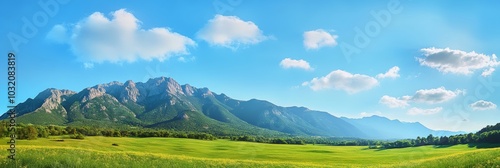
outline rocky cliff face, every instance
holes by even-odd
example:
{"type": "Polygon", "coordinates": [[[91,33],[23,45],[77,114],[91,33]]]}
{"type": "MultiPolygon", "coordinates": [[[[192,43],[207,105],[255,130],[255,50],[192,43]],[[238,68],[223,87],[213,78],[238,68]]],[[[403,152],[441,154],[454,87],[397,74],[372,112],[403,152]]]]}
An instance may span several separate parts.
{"type": "Polygon", "coordinates": [[[40,100],[43,102],[41,106],[37,108],[37,110],[39,109],[48,113],[50,113],[55,110],[57,110],[64,115],[68,113],[67,112],[63,107],[62,109],[61,103],[67,99],[69,97],[76,94],[76,92],[68,90],[60,90],[52,88],[51,88],[44,91],[43,91],[35,97],[35,100],[40,100]]]}
{"type": "Polygon", "coordinates": [[[127,101],[137,102],[139,98],[139,100],[143,100],[144,98],[144,96],[141,97],[140,91],[139,90],[136,86],[136,85],[133,81],[129,80],[130,81],[125,82],[124,87],[119,96],[119,100],[123,102],[129,102],[127,101]]]}

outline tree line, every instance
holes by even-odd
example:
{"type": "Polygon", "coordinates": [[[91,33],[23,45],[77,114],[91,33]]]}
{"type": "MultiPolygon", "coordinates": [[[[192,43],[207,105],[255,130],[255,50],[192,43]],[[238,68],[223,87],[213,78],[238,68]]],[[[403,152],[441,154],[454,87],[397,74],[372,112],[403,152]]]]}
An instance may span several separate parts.
{"type": "Polygon", "coordinates": [[[418,137],[415,139],[411,139],[399,140],[392,142],[388,142],[380,144],[382,148],[397,148],[414,147],[428,145],[455,145],[459,144],[482,143],[500,143],[500,123],[496,123],[498,124],[492,126],[488,126],[475,133],[462,134],[449,136],[434,136],[431,134],[426,137],[418,137]]]}
{"type": "MultiPolygon", "coordinates": [[[[169,130],[158,130],[139,128],[132,130],[117,129],[109,128],[105,128],[82,126],[61,126],[51,125],[47,126],[18,124],[16,127],[16,139],[22,139],[33,140],[39,138],[46,138],[50,136],[70,135],[70,138],[78,139],[82,139],[86,136],[95,136],[118,137],[161,137],[184,138],[207,140],[216,140],[217,137],[207,133],[193,132],[185,132],[169,130]]],[[[0,122],[0,138],[9,136],[9,132],[7,131],[8,123],[4,121],[0,122]]]]}
{"type": "Polygon", "coordinates": [[[314,144],[312,145],[319,144],[333,146],[367,146],[371,144],[380,143],[380,141],[354,138],[330,137],[323,137],[301,136],[278,136],[272,137],[258,136],[244,135],[242,136],[226,136],[221,138],[225,139],[229,139],[235,141],[239,141],[256,142],[260,143],[281,144],[293,144],[297,145],[314,144]]]}

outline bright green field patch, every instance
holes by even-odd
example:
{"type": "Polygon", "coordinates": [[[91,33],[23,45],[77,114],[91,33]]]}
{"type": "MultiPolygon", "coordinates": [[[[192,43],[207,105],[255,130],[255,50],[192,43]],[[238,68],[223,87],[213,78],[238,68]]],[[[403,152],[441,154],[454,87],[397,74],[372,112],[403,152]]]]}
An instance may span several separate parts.
{"type": "MultiPolygon", "coordinates": [[[[12,165],[13,163],[6,159],[0,159],[0,167],[20,166],[37,167],[166,167],[164,165],[173,165],[167,167],[321,167],[325,166],[338,167],[348,167],[413,166],[420,166],[427,167],[435,165],[448,166],[461,166],[465,164],[455,164],[454,160],[461,160],[469,165],[481,165],[486,161],[487,165],[500,165],[500,148],[482,149],[470,148],[466,145],[459,145],[443,148],[435,148],[431,146],[387,150],[367,149],[367,147],[350,147],[307,145],[284,145],[241,142],[225,140],[206,141],[200,140],[173,138],[145,138],[87,137],[83,140],[66,139],[62,142],[55,141],[56,136],[50,139],[41,139],[29,141],[21,140],[17,142],[17,165],[12,165]],[[112,146],[113,142],[120,146],[112,146]],[[470,155],[478,157],[468,157],[470,155]],[[431,165],[426,163],[436,163],[431,165]]],[[[7,157],[7,144],[2,143],[0,150],[5,152],[0,153],[3,158],[7,157]]]]}

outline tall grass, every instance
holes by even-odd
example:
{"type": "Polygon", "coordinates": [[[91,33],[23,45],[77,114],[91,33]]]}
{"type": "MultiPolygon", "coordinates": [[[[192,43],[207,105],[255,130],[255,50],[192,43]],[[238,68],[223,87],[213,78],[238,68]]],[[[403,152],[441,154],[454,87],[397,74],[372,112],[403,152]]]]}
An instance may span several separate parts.
{"type": "Polygon", "coordinates": [[[168,138],[128,138],[106,137],[87,137],[83,140],[67,139],[63,141],[55,141],[66,137],[52,137],[52,139],[43,138],[36,140],[20,140],[17,144],[17,161],[7,160],[7,144],[0,144],[0,151],[6,151],[0,154],[0,167],[115,167],[245,167],[393,167],[494,167],[500,164],[500,148],[480,149],[463,145],[439,148],[428,146],[409,148],[382,150],[363,147],[351,147],[308,145],[286,145],[239,142],[224,140],[208,141],[188,139],[168,138]]]}
{"type": "Polygon", "coordinates": [[[13,161],[4,159],[0,161],[0,167],[7,168],[12,167],[57,168],[70,168],[74,167],[83,168],[92,168],[96,167],[111,168],[123,167],[138,168],[142,167],[146,168],[181,167],[259,167],[315,167],[319,165],[295,164],[268,162],[257,162],[236,160],[224,159],[210,159],[181,156],[172,156],[161,154],[152,154],[136,152],[112,152],[108,151],[104,152],[92,150],[65,148],[47,148],[29,147],[31,148],[18,150],[22,154],[17,155],[17,160],[13,161]]]}
{"type": "Polygon", "coordinates": [[[397,167],[434,167],[438,168],[447,167],[463,167],[496,168],[500,168],[500,149],[484,149],[486,150],[481,150],[463,153],[461,153],[454,155],[441,157],[431,158],[423,160],[420,160],[398,165],[397,167]]]}

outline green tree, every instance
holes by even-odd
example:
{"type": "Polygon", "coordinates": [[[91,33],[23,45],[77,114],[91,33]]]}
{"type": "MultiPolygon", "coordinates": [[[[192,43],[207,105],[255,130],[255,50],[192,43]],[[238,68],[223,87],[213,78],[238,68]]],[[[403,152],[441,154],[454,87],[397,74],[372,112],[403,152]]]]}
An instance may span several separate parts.
{"type": "Polygon", "coordinates": [[[430,145],[434,144],[434,138],[432,134],[429,134],[427,137],[427,144],[430,145]]]}
{"type": "Polygon", "coordinates": [[[36,128],[32,125],[29,125],[23,129],[27,129],[26,130],[25,132],[27,133],[26,138],[26,139],[31,140],[37,139],[38,135],[38,132],[36,128]]]}
{"type": "Polygon", "coordinates": [[[7,137],[8,135],[8,130],[6,124],[3,122],[1,122],[0,125],[0,138],[7,137]]]}
{"type": "Polygon", "coordinates": [[[45,127],[39,127],[37,128],[38,132],[38,137],[45,138],[47,138],[49,135],[49,133],[45,127]]]}
{"type": "Polygon", "coordinates": [[[475,142],[475,134],[471,133],[467,134],[466,140],[468,144],[469,143],[475,142]]]}
{"type": "Polygon", "coordinates": [[[75,139],[84,139],[84,136],[80,133],[76,133],[78,134],[71,135],[70,138],[75,139]]]}
{"type": "Polygon", "coordinates": [[[112,136],[115,137],[121,137],[121,135],[120,131],[116,130],[114,132],[113,130],[112,136]]]}

